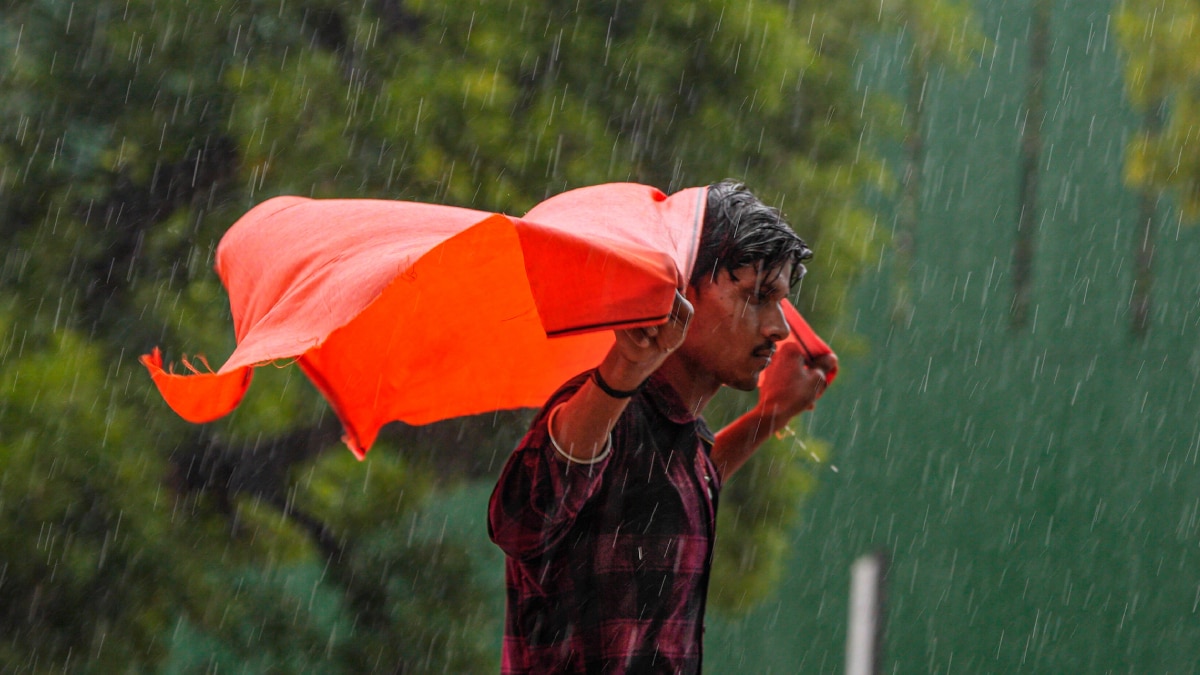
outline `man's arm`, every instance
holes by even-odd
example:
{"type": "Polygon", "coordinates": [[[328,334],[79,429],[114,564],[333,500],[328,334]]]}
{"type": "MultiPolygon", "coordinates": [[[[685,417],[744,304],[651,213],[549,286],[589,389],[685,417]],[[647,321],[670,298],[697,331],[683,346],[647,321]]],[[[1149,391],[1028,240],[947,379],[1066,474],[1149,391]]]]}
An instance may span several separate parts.
{"type": "Polygon", "coordinates": [[[788,342],[781,344],[770,366],[765,370],[759,389],[759,401],[751,410],[732,422],[716,434],[711,456],[724,482],[747,461],[769,436],[784,428],[794,417],[804,411],[812,409],[825,388],[826,382],[825,376],[836,364],[836,356],[829,354],[818,357],[813,364],[806,363],[799,345],[788,342]]]}
{"type": "MultiPolygon", "coordinates": [[[[570,528],[577,514],[601,483],[605,466],[609,436],[629,399],[608,395],[590,377],[571,391],[552,401],[505,464],[489,502],[488,529],[491,539],[512,558],[525,559],[536,556],[556,545],[570,528]]],[[[670,320],[661,326],[617,332],[617,343],[598,368],[609,388],[633,390],[660,365],[663,359],[681,343],[692,311],[691,305],[679,296],[670,320]]]]}
{"type": "MultiPolygon", "coordinates": [[[[677,292],[670,318],[660,326],[616,331],[616,342],[596,371],[610,389],[632,391],[658,369],[669,354],[683,342],[693,311],[692,305],[677,292]]],[[[604,392],[594,379],[588,379],[572,397],[560,405],[551,417],[549,430],[552,438],[569,460],[584,463],[592,462],[606,451],[609,435],[630,399],[614,397],[604,392]]]]}

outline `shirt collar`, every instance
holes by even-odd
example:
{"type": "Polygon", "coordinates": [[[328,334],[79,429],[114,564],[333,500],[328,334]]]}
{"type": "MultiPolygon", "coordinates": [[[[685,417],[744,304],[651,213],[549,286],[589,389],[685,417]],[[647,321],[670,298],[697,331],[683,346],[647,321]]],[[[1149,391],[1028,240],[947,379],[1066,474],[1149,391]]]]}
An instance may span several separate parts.
{"type": "Polygon", "coordinates": [[[643,386],[643,391],[656,409],[673,423],[684,424],[695,421],[698,416],[688,409],[681,396],[671,385],[665,376],[656,371],[650,377],[643,386]]]}

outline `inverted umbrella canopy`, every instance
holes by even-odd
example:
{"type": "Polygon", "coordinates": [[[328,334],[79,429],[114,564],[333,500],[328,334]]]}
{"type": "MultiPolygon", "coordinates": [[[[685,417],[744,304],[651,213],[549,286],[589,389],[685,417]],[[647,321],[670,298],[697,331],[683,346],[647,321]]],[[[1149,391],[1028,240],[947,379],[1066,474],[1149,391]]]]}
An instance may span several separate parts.
{"type": "MultiPolygon", "coordinates": [[[[397,419],[415,425],[487,411],[540,405],[567,378],[597,364],[613,343],[612,329],[660,324],[669,314],[676,289],[682,290],[695,262],[707,188],[689,188],[668,196],[649,186],[621,182],[577,189],[549,198],[521,218],[449,206],[385,200],[318,200],[279,196],[255,207],[233,225],[218,246],[216,269],[229,294],[237,347],[218,371],[185,375],[165,372],[158,348],[141,359],[167,403],[183,418],[200,424],[232,412],[245,394],[255,366],[282,359],[294,360],[333,407],[345,430],[343,441],[361,459],[384,424],[397,419]]],[[[810,355],[829,352],[828,348],[789,306],[789,322],[810,355]]]]}

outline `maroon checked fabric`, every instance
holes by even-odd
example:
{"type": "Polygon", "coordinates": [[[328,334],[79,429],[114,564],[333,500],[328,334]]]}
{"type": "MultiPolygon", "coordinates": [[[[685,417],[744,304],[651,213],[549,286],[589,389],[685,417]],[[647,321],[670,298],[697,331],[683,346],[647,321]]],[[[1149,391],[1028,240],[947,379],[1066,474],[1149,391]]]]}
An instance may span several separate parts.
{"type": "Polygon", "coordinates": [[[700,673],[703,623],[720,479],[709,457],[713,437],[703,420],[686,411],[677,393],[657,374],[634,396],[613,431],[613,452],[594,466],[570,463],[556,453],[547,435],[546,414],[581,386],[587,374],[572,379],[549,400],[503,470],[489,504],[489,535],[506,554],[507,605],[502,660],[502,673],[700,673]]]}

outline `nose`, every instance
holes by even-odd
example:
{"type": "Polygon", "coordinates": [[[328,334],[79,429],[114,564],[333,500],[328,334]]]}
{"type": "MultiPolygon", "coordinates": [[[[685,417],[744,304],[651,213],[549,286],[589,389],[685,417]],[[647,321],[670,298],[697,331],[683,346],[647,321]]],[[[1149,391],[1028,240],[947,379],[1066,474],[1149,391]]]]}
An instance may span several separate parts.
{"type": "Polygon", "coordinates": [[[762,327],[764,336],[772,342],[778,342],[787,338],[790,334],[790,327],[784,314],[782,302],[774,304],[768,311],[762,327]]]}

